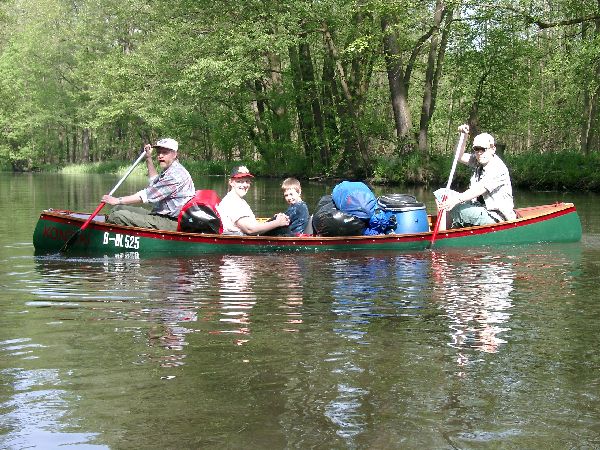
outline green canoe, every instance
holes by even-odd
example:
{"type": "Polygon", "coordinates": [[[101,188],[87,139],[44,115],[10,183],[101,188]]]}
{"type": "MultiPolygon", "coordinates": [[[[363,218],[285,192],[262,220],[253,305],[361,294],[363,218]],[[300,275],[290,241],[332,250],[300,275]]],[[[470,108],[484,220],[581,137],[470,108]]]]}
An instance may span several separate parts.
{"type": "MultiPolygon", "coordinates": [[[[429,249],[432,231],[415,233],[366,236],[349,236],[332,237],[310,236],[294,237],[238,236],[176,232],[121,226],[106,223],[103,216],[96,216],[69,249],[69,254],[81,254],[98,256],[109,255],[136,257],[155,255],[187,255],[211,253],[241,253],[287,251],[337,251],[386,250],[409,251],[429,249]]],[[[517,209],[518,220],[490,225],[440,231],[436,237],[435,248],[510,245],[537,243],[578,242],[582,234],[580,221],[575,206],[571,203],[561,203],[517,209]]],[[[45,210],[40,215],[33,237],[36,254],[57,253],[90,215],[63,210],[45,210]]],[[[436,216],[427,218],[431,223],[435,223],[436,216]]]]}

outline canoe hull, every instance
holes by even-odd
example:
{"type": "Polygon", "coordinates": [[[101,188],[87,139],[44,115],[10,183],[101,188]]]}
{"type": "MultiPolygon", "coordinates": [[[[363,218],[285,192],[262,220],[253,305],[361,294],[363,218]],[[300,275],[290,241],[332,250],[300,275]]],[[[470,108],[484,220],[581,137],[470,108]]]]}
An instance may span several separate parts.
{"type": "MultiPolygon", "coordinates": [[[[124,255],[141,256],[162,254],[187,255],[213,253],[248,253],[286,251],[300,251],[304,252],[378,250],[412,251],[428,249],[432,232],[370,236],[334,237],[296,237],[234,236],[172,232],[120,226],[103,222],[101,215],[83,231],[68,253],[95,255],[124,255]]],[[[521,209],[523,218],[514,221],[485,226],[443,231],[438,234],[435,243],[435,248],[512,245],[560,242],[578,242],[581,238],[581,224],[574,205],[570,203],[555,203],[557,204],[521,209]]],[[[62,211],[47,210],[41,213],[33,235],[33,242],[37,254],[58,252],[69,238],[81,227],[88,215],[62,211]]]]}

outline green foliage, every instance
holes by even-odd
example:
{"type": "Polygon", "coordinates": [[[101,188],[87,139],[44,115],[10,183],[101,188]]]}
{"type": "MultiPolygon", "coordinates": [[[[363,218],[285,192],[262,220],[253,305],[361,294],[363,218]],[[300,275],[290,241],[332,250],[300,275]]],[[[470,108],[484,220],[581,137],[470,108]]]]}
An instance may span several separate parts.
{"type": "MultiPolygon", "coordinates": [[[[511,154],[502,156],[510,170],[513,186],[527,189],[540,190],[600,191],[600,153],[594,153],[587,156],[575,151],[566,152],[511,154]]],[[[415,153],[403,158],[397,157],[378,159],[372,181],[377,184],[421,185],[445,186],[450,172],[453,159],[453,154],[431,154],[427,158],[415,153]]],[[[463,189],[467,187],[472,172],[466,166],[459,164],[455,172],[453,186],[459,189],[463,189]]]]}
{"type": "MultiPolygon", "coordinates": [[[[67,174],[124,174],[131,167],[131,163],[127,163],[122,161],[109,161],[105,162],[101,162],[69,165],[64,167],[60,170],[60,173],[67,174]]],[[[137,166],[131,174],[142,174],[146,172],[145,167],[137,166]]]]}
{"type": "MultiPolygon", "coordinates": [[[[69,174],[111,174],[124,175],[131,166],[131,162],[125,161],[106,161],[102,162],[69,165],[64,167],[59,170],[60,173],[69,174]]],[[[182,161],[189,172],[199,175],[227,175],[235,164],[231,164],[220,161],[200,161],[187,159],[182,161]]],[[[146,176],[146,166],[143,164],[137,166],[132,173],[133,175],[146,176]]]]}
{"type": "Polygon", "coordinates": [[[186,160],[182,162],[186,168],[189,172],[195,175],[213,175],[224,176],[230,174],[230,169],[227,163],[223,161],[194,161],[186,160]]]}
{"type": "MultiPolygon", "coordinates": [[[[429,184],[436,181],[436,173],[444,170],[436,167],[428,156],[421,153],[413,152],[408,155],[377,158],[372,181],[377,184],[425,185],[429,184]]],[[[439,160],[440,165],[444,163],[439,160]]]]}
{"type": "MultiPolygon", "coordinates": [[[[500,0],[496,2],[448,0],[369,1],[323,0],[318,2],[249,0],[242,5],[222,0],[175,0],[167,2],[100,0],[24,0],[0,3],[0,93],[0,155],[4,162],[27,170],[104,161],[65,170],[110,172],[122,166],[108,161],[127,161],[143,143],[165,136],[175,137],[194,170],[209,174],[223,174],[234,161],[244,161],[259,174],[280,176],[290,174],[323,175],[363,173],[362,160],[373,159],[372,178],[385,183],[437,183],[449,169],[446,155],[455,143],[457,125],[470,120],[476,128],[490,132],[508,147],[511,157],[525,157],[517,166],[543,186],[552,181],[535,178],[526,158],[579,148],[583,127],[590,123],[588,151],[597,152],[600,145],[600,119],[586,115],[586,104],[599,99],[600,28],[594,21],[577,22],[577,18],[600,14],[597,0],[559,0],[549,7],[547,0],[500,0]],[[427,125],[430,155],[411,153],[415,145],[424,89],[434,9],[440,3],[452,18],[447,48],[441,63],[434,116],[427,125]],[[397,39],[398,75],[404,82],[411,131],[398,142],[390,101],[390,88],[383,50],[382,19],[397,39]],[[540,28],[536,23],[551,23],[572,20],[572,24],[540,28]]],[[[563,186],[595,186],[585,171],[565,169],[563,186]]]]}
{"type": "Polygon", "coordinates": [[[511,155],[505,159],[510,168],[514,185],[536,190],[547,190],[600,191],[600,154],[596,153],[587,156],[580,153],[571,151],[572,152],[555,152],[557,153],[511,155]]]}

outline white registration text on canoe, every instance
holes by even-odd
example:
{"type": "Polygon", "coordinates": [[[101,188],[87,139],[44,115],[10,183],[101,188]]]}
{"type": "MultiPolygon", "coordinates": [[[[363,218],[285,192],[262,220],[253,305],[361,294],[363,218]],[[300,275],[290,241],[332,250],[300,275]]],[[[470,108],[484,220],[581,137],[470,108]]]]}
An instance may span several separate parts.
{"type": "Polygon", "coordinates": [[[111,242],[115,248],[116,247],[131,249],[139,249],[139,237],[136,236],[124,235],[117,233],[112,238],[109,232],[105,232],[103,238],[103,244],[108,246],[111,242]]]}

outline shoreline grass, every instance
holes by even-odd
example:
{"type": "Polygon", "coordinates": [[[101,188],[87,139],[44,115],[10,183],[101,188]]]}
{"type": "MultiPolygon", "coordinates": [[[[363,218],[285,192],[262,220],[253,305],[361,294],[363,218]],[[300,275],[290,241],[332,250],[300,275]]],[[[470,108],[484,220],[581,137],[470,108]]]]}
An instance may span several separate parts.
{"type": "MultiPolygon", "coordinates": [[[[502,156],[508,167],[512,178],[513,186],[533,190],[582,191],[600,192],[600,152],[586,155],[576,152],[538,154],[506,154],[502,156]]],[[[412,154],[407,156],[380,158],[376,159],[372,176],[367,181],[375,185],[440,186],[445,185],[452,163],[452,155],[444,154],[412,154]]],[[[308,175],[299,173],[281,174],[265,166],[262,162],[248,161],[237,162],[217,161],[213,162],[182,160],[185,167],[196,176],[227,176],[234,165],[245,164],[256,175],[267,177],[294,176],[308,179],[308,175]]],[[[43,172],[55,172],[65,174],[112,174],[123,175],[129,168],[132,162],[122,161],[106,161],[102,162],[68,165],[63,167],[45,166],[39,169],[43,172]]],[[[471,173],[466,167],[459,165],[454,178],[454,186],[467,187],[471,173]]],[[[146,166],[142,163],[132,173],[146,176],[146,166]]],[[[341,177],[314,177],[324,181],[336,179],[341,177]]]]}

